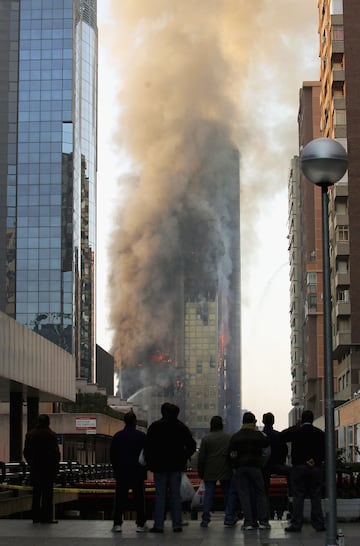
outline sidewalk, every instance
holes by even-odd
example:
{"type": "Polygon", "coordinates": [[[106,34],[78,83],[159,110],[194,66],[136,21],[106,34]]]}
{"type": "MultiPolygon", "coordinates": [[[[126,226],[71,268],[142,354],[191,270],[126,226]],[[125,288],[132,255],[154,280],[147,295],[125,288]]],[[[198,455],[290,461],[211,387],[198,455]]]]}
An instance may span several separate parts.
{"type": "MultiPolygon", "coordinates": [[[[113,544],[132,544],[153,546],[157,545],[170,546],[176,546],[184,544],[191,546],[218,546],[222,545],[253,546],[324,546],[326,542],[326,533],[316,533],[309,524],[305,525],[301,533],[291,534],[285,533],[284,528],[288,523],[284,521],[271,521],[272,529],[268,531],[241,531],[241,522],[235,528],[224,528],[222,518],[215,516],[207,529],[200,528],[199,521],[190,521],[181,534],[173,534],[170,521],[166,521],[164,534],[160,535],[148,533],[144,534],[135,533],[135,523],[131,521],[124,521],[122,533],[111,533],[112,522],[108,520],[60,520],[57,525],[33,525],[30,520],[0,519],[0,546],[96,546],[109,546],[113,544]]],[[[339,523],[344,533],[346,546],[358,546],[360,542],[360,523],[339,523]]]]}

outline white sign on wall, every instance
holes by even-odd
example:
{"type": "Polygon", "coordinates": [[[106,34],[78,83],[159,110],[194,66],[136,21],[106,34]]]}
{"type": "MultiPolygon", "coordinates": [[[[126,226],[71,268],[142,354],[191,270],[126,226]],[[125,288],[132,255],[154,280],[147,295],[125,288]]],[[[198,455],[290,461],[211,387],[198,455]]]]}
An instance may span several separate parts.
{"type": "Polygon", "coordinates": [[[75,423],[76,427],[76,430],[79,431],[85,432],[88,434],[96,434],[96,417],[76,417],[75,423]]]}

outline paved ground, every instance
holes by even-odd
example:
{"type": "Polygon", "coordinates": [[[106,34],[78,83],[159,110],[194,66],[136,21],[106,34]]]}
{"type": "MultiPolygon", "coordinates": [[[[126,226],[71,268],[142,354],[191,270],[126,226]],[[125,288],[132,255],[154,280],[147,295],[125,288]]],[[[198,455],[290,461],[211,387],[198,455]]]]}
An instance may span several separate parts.
{"type": "MultiPolygon", "coordinates": [[[[216,516],[207,529],[200,528],[199,521],[189,521],[189,525],[183,528],[183,533],[173,534],[169,520],[165,525],[165,531],[163,535],[157,535],[149,533],[139,534],[135,532],[135,525],[133,521],[125,521],[123,525],[123,532],[116,534],[111,532],[112,521],[106,520],[60,520],[57,525],[33,525],[31,520],[0,519],[0,546],[106,546],[128,544],[126,545],[169,546],[185,545],[192,546],[220,546],[224,545],[249,546],[326,546],[326,533],[316,533],[309,524],[305,525],[301,533],[293,534],[286,534],[283,528],[287,525],[287,521],[273,521],[271,531],[241,531],[241,523],[233,528],[224,528],[222,518],[216,516]]],[[[341,528],[344,533],[346,546],[360,546],[360,523],[341,523],[341,528]]]]}

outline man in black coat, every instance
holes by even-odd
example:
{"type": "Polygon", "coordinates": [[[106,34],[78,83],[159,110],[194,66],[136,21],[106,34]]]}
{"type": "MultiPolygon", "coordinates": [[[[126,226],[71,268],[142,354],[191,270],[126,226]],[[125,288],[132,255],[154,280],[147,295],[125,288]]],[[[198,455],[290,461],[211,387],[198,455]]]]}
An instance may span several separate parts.
{"type": "Polygon", "coordinates": [[[234,469],[234,479],[244,514],[244,522],[242,528],[246,532],[254,529],[258,526],[261,529],[270,529],[268,504],[266,495],[262,469],[264,463],[263,450],[268,447],[270,442],[266,435],[256,429],[256,420],[255,415],[251,412],[245,412],[243,416],[243,424],[240,430],[231,437],[229,447],[229,451],[230,463],[234,469]]]}
{"type": "Polygon", "coordinates": [[[182,532],[181,503],[180,493],[181,475],[186,469],[187,461],[196,450],[196,444],[188,427],[178,419],[179,408],[172,403],[164,403],[161,407],[162,418],[150,425],[147,434],[145,446],[145,457],[148,467],[154,474],[154,478],[156,491],[155,496],[155,506],[154,527],[149,531],[162,534],[164,525],[166,493],[168,488],[170,489],[170,498],[173,532],[182,532]]]}
{"type": "Polygon", "coordinates": [[[50,429],[50,420],[48,415],[41,414],[38,419],[38,423],[36,427],[26,434],[25,443],[23,453],[26,461],[30,467],[30,477],[33,488],[32,497],[32,515],[33,523],[59,523],[53,517],[53,485],[59,469],[60,455],[56,433],[50,429]]]}
{"type": "Polygon", "coordinates": [[[311,522],[314,528],[318,531],[325,531],[324,518],[321,503],[321,497],[323,482],[323,470],[322,465],[325,458],[325,432],[313,425],[313,412],[309,410],[305,410],[302,414],[300,426],[296,425],[284,430],[281,434],[283,438],[286,442],[291,442],[291,459],[292,463],[291,474],[291,479],[293,499],[293,506],[291,524],[284,530],[288,532],[300,532],[303,524],[303,512],[305,496],[309,495],[311,503],[311,522]]]}
{"type": "Polygon", "coordinates": [[[125,426],[124,429],[117,432],[113,437],[110,449],[110,460],[113,467],[116,483],[114,509],[114,522],[112,532],[121,532],[121,528],[123,521],[123,514],[128,504],[129,489],[132,489],[135,504],[137,532],[145,532],[147,529],[145,525],[146,520],[145,509],[145,497],[144,482],[147,472],[145,468],[139,464],[139,455],[145,444],[145,433],[136,429],[137,420],[136,415],[131,411],[124,415],[125,426]]]}
{"type": "MultiPolygon", "coordinates": [[[[270,455],[264,466],[263,471],[266,494],[267,494],[269,501],[269,494],[271,478],[272,474],[280,475],[286,477],[288,488],[289,490],[289,480],[290,468],[287,464],[286,461],[288,453],[288,449],[287,444],[280,432],[274,429],[274,424],[275,420],[274,415],[270,412],[263,414],[262,421],[264,425],[262,432],[269,438],[270,444],[270,455]]],[[[270,506],[270,500],[269,502],[269,508],[270,506]]]]}

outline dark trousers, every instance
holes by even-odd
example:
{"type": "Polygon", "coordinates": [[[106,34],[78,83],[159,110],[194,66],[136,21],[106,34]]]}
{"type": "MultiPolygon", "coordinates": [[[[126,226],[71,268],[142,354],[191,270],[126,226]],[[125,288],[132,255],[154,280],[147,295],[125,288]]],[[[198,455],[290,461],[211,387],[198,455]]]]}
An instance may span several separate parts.
{"type": "Polygon", "coordinates": [[[32,478],[33,491],[32,492],[32,518],[34,523],[41,522],[45,523],[53,520],[53,479],[45,476],[37,476],[32,478]]]}
{"type": "Polygon", "coordinates": [[[321,529],[324,525],[324,519],[321,502],[321,497],[323,481],[323,475],[321,467],[310,467],[307,465],[294,465],[291,470],[291,479],[293,498],[293,506],[291,523],[294,528],[301,529],[303,522],[303,518],[304,500],[306,496],[310,496],[311,506],[311,523],[315,529],[321,529]]]}
{"type": "Polygon", "coordinates": [[[244,517],[244,525],[253,525],[258,521],[262,523],[268,522],[269,518],[267,498],[265,493],[265,489],[263,475],[261,469],[256,467],[248,467],[245,466],[236,468],[234,475],[235,482],[243,511],[244,517]]]}
{"type": "Polygon", "coordinates": [[[288,492],[287,493],[287,497],[292,496],[291,487],[290,473],[291,467],[287,465],[281,464],[274,464],[276,465],[267,466],[263,468],[263,475],[264,479],[265,491],[268,501],[269,515],[273,518],[273,511],[271,506],[270,495],[271,475],[285,476],[286,478],[288,492]]]}
{"type": "Polygon", "coordinates": [[[142,526],[146,523],[145,506],[145,497],[144,482],[142,478],[136,477],[120,476],[122,477],[116,477],[116,483],[114,505],[114,525],[121,525],[123,521],[123,515],[125,510],[129,508],[129,489],[131,489],[134,501],[134,506],[136,513],[136,525],[142,526]]]}

